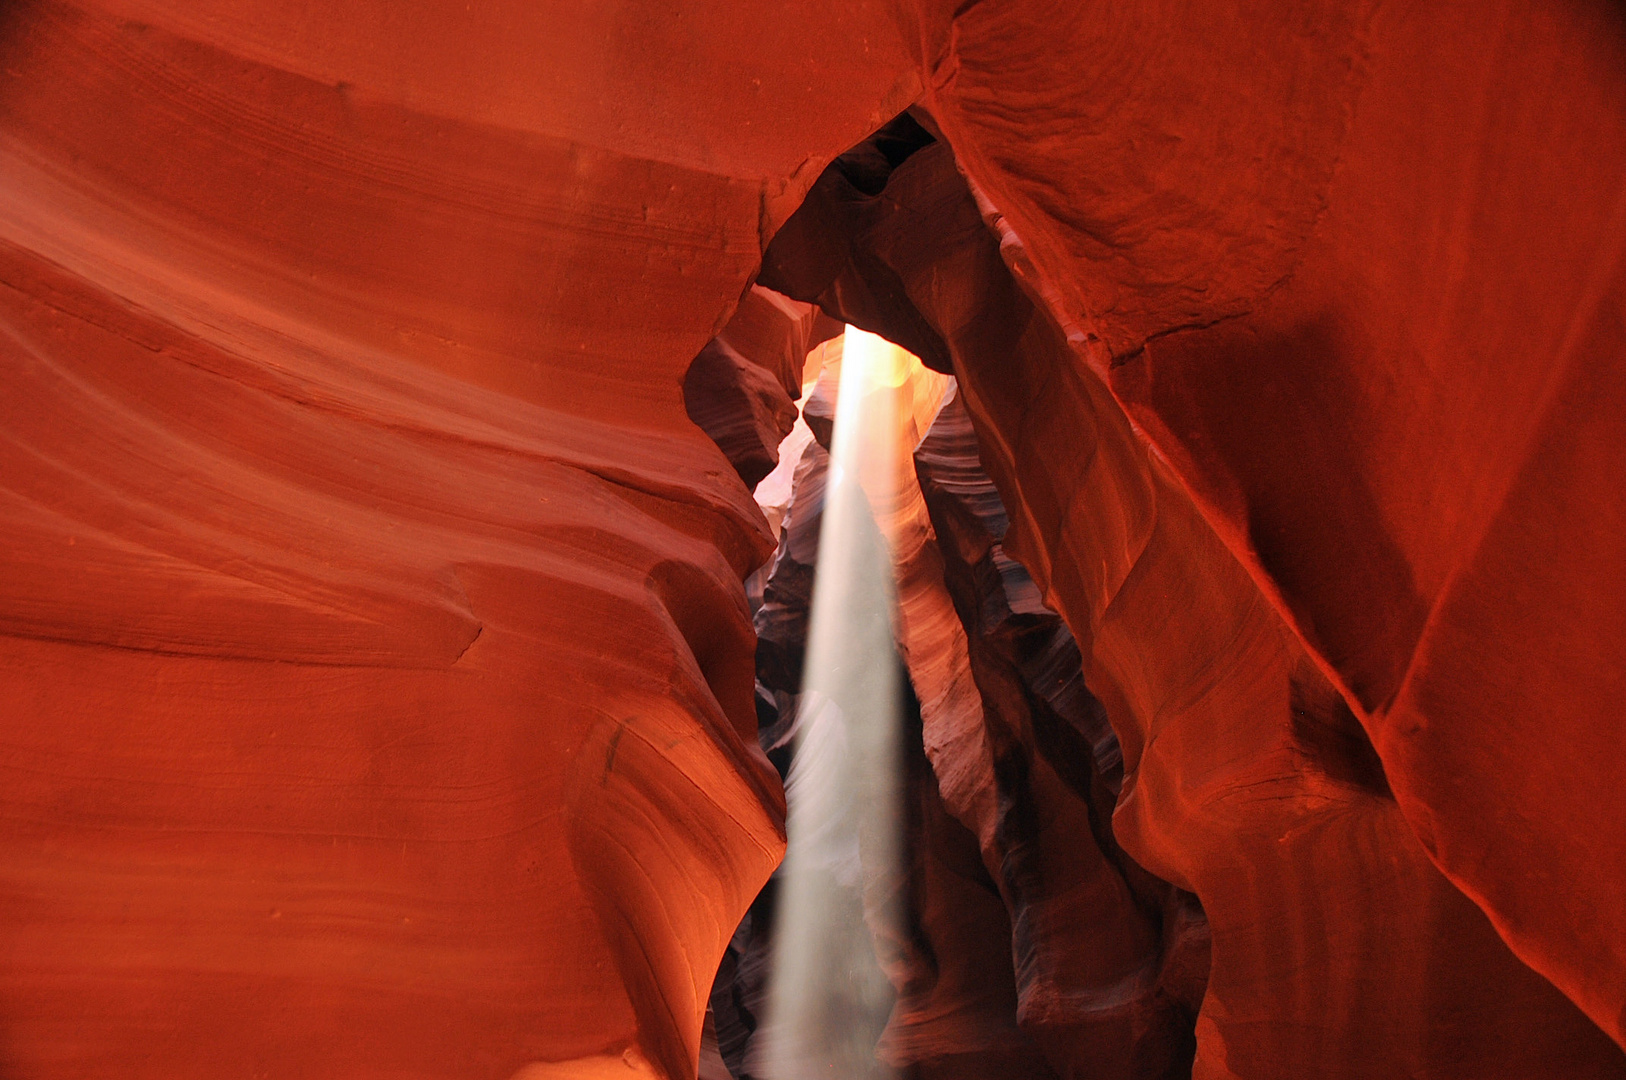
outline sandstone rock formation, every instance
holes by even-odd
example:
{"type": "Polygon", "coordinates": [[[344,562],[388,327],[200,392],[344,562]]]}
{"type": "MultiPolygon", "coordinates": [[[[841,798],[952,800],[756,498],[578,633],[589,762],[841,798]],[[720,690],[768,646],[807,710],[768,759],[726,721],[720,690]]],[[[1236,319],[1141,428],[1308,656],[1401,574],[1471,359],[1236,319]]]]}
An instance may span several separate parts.
{"type": "Polygon", "coordinates": [[[968,661],[982,700],[982,753],[974,755],[944,739],[932,754],[940,776],[957,776],[969,815],[978,818],[987,859],[1017,929],[1012,944],[1022,1026],[1041,1044],[1058,1075],[1186,1076],[1191,1070],[1193,1026],[1210,970],[1207,920],[1193,896],[1151,876],[1121,850],[1110,821],[1123,782],[1122,751],[1101,705],[1085,686],[1078,648],[1065,624],[1042,604],[1032,578],[1002,550],[1009,520],[992,482],[983,470],[971,421],[957,396],[947,403],[915,453],[915,466],[944,562],[944,581],[968,636],[968,661]],[[987,772],[973,780],[965,767],[975,760],[987,772]]]}
{"type": "Polygon", "coordinates": [[[749,614],[738,583],[772,550],[760,514],[723,457],[683,413],[682,375],[747,287],[778,200],[883,117],[900,66],[833,52],[816,88],[780,62],[804,41],[858,32],[860,20],[813,3],[745,28],[721,10],[693,30],[730,64],[680,99],[666,89],[697,56],[652,39],[659,28],[583,4],[577,20],[517,3],[470,16],[463,4],[317,9],[278,5],[10,3],[0,15],[0,411],[0,771],[0,1071],[9,1076],[690,1076],[717,956],[781,850],[779,784],[756,747],[749,614]],[[816,103],[819,116],[791,131],[766,119],[816,103]]]}
{"type": "Polygon", "coordinates": [[[0,1075],[663,1079],[749,1073],[748,1002],[762,975],[772,894],[751,904],[782,850],[782,768],[815,551],[817,442],[801,456],[776,562],[751,619],[774,539],[747,486],[768,473],[806,375],[798,359],[842,318],[892,338],[959,384],[950,410],[919,380],[916,471],[881,510],[899,552],[900,654],[919,693],[920,755],[911,760],[913,938],[881,947],[901,994],[882,1052],[921,1076],[1178,1075],[1205,1077],[1626,1077],[1626,740],[1616,716],[1626,680],[1626,17],[1604,0],[1184,5],[863,0],[283,4],[257,0],[17,0],[0,11],[0,1075]]]}
{"type": "Polygon", "coordinates": [[[1006,267],[1028,270],[1025,249],[997,219],[988,228],[949,151],[913,117],[906,116],[830,168],[769,248],[762,277],[767,284],[945,356],[958,376],[989,467],[1017,511],[1008,541],[1086,646],[1086,678],[1123,740],[1124,783],[1114,827],[1126,850],[1155,874],[1197,894],[1213,926],[1213,964],[1198,1030],[1198,1076],[1621,1075],[1626,1059],[1571,1003],[1516,959],[1480,912],[1442,877],[1400,815],[1381,764],[1347,706],[1160,458],[1151,455],[1098,378],[1069,360],[1071,344],[1006,267]]]}
{"type": "Polygon", "coordinates": [[[802,395],[803,377],[809,354],[821,342],[837,335],[842,327],[811,305],[797,302],[754,284],[724,328],[692,361],[684,378],[683,391],[686,413],[722,450],[747,486],[754,489],[779,465],[778,447],[792,431],[799,413],[793,402],[802,395]]]}
{"type": "MultiPolygon", "coordinates": [[[[1226,4],[1165,9],[1026,3],[909,7],[929,107],[965,169],[1028,251],[1034,291],[1077,338],[1074,365],[1108,388],[1219,540],[1373,742],[1405,824],[1450,881],[1475,901],[1517,956],[1554,983],[1619,1043],[1626,1044],[1626,833],[1618,703],[1626,629],[1626,567],[1616,538],[1626,517],[1625,336],[1626,19],[1614,4],[1489,4],[1318,4],[1270,12],[1226,4]]],[[[1097,635],[1129,574],[1136,543],[1109,557],[1098,581],[1052,585],[1076,634],[1097,635]]],[[[1029,533],[1020,554],[1067,543],[1060,520],[1053,531],[1029,533]]],[[[1018,469],[1040,471],[1018,446],[1018,469]]]]}

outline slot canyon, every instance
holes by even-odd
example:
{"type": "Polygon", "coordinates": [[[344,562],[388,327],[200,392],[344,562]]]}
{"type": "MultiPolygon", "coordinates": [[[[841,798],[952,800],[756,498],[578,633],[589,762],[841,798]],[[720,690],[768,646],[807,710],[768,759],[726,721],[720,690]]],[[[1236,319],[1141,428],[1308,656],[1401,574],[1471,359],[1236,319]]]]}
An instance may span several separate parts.
{"type": "Polygon", "coordinates": [[[843,1033],[873,1065],[840,1080],[1626,1080],[1626,583],[1626,9],[1612,0],[1079,0],[352,0],[8,0],[0,5],[0,1079],[789,1080],[768,1039],[778,958],[788,951],[797,805],[817,781],[809,725],[836,707],[810,683],[815,588],[844,490],[876,545],[882,644],[864,657],[896,711],[896,859],[865,840],[823,867],[821,913],[848,925],[864,956],[841,977],[880,989],[886,1007],[843,1033]],[[887,450],[858,475],[836,450],[871,335],[886,352],[887,450]]]}

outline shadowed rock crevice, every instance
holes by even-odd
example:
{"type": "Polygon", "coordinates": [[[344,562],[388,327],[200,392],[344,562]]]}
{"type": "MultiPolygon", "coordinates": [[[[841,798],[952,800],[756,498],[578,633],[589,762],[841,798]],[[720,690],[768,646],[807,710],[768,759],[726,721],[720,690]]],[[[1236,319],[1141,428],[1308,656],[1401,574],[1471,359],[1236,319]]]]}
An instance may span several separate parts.
{"type": "MultiPolygon", "coordinates": [[[[1032,592],[1060,610],[1099,708],[1040,708],[1030,692],[999,684],[1049,648],[1022,646],[1027,606],[988,610],[987,593],[964,583],[1010,578],[989,556],[991,528],[966,528],[966,510],[933,508],[933,519],[988,721],[984,745],[994,798],[981,844],[1013,914],[1019,986],[1046,987],[1043,962],[1022,963],[1025,941],[1040,959],[1061,937],[1043,923],[1044,906],[1009,902],[1041,877],[1030,865],[1057,825],[1037,826],[1026,796],[1043,777],[1083,798],[1080,826],[1133,913],[1104,940],[1071,939],[1068,971],[1112,970],[1112,952],[1138,940],[1153,942],[1133,985],[1148,1005],[1114,1037],[1068,1038],[1088,1029],[1049,1008],[1069,996],[1035,991],[1019,1015],[1056,1065],[1087,1043],[1109,1070],[1163,1069],[1193,1045],[1177,1024],[1152,1038],[1158,1008],[1196,1010],[1195,1053],[1201,1068],[1259,1077],[1400,1075],[1420,1071],[1443,1077],[1599,1076],[1626,1073],[1626,1059],[1555,989],[1515,958],[1477,907],[1440,874],[1388,791],[1390,775],[1362,724],[1306,651],[1305,639],[1261,587],[1164,460],[1130,426],[1124,409],[1086,361],[1087,339],[1056,325],[1021,239],[965,181],[945,143],[917,146],[877,188],[878,150],[860,150],[863,186],[832,165],[770,245],[760,280],[899,342],[942,342],[983,463],[1011,517],[1001,545],[1033,575],[1032,592]],[[1208,985],[1178,945],[1193,927],[1180,888],[1196,895],[1213,934],[1208,985]],[[1164,1065],[1102,1051],[1113,1046],[1164,1053],[1164,1065]],[[978,642],[984,620],[1002,651],[994,663],[978,642]],[[1434,1010],[1441,997],[1484,1002],[1477,1010],[1434,1010]],[[1291,989],[1307,981],[1327,991],[1312,1001],[1291,989]],[[1121,757],[1100,734],[1103,714],[1116,734],[1121,757]],[[1118,844],[1149,874],[1109,855],[1118,844]],[[1157,901],[1157,878],[1180,886],[1157,901]],[[1375,1007],[1368,988],[1380,985],[1388,1005],[1375,1007]]],[[[1346,624],[1329,641],[1337,664],[1380,639],[1346,624]]],[[[939,750],[933,761],[946,795],[966,750],[939,750]]],[[[1273,560],[1299,559],[1303,551],[1260,547],[1273,560]]],[[[1095,895],[1092,919],[1115,908],[1095,895]]],[[[1236,334],[1234,318],[1204,333],[1236,334]]],[[[1323,557],[1326,545],[1310,536],[1302,542],[1323,557]]],[[[971,803],[948,800],[964,821],[971,803]]],[[[1383,631],[1407,632],[1402,618],[1383,631]]]]}
{"type": "MultiPolygon", "coordinates": [[[[902,343],[898,471],[864,486],[894,554],[895,640],[873,671],[906,670],[908,835],[906,925],[878,941],[864,976],[894,987],[894,1014],[854,1035],[919,1080],[1626,1080],[1626,196],[1626,9],[1616,0],[1085,0],[488,0],[12,0],[0,3],[0,1075],[8,1079],[766,1080],[756,1062],[780,856],[828,436],[840,319],[902,343]]],[[[856,885],[840,901],[861,946],[866,899],[856,885]]]]}
{"type": "Polygon", "coordinates": [[[1088,1009],[1058,1012],[1052,1005],[1025,1007],[1026,1029],[1042,1042],[1059,1074],[1075,1075],[1120,1057],[1116,1075],[1165,1078],[1189,1075],[1195,1046],[1193,1027],[1205,986],[1209,944],[1206,923],[1196,898],[1150,875],[1121,850],[1109,824],[1122,781],[1121,753],[1101,706],[1084,684],[1081,657],[1064,622],[1041,604],[1030,576],[1002,550],[1008,520],[993,484],[983,472],[970,420],[957,397],[946,404],[915,453],[915,468],[944,556],[944,580],[969,638],[971,670],[981,693],[998,808],[995,842],[1003,850],[1004,892],[1028,932],[1016,938],[1018,985],[1025,998],[1077,1000],[1089,972],[1070,972],[1064,993],[1049,985],[1061,972],[1087,964],[1092,949],[1083,937],[1124,935],[1124,925],[1144,924],[1149,932],[1140,982],[1124,1035],[1102,1031],[1088,1009]],[[1044,909],[1059,904],[1070,869],[1086,861],[1092,843],[1105,872],[1116,875],[1127,889],[1118,911],[1096,899],[1081,915],[1092,924],[1068,934],[1045,920],[1044,909]],[[1082,815],[1061,808],[1076,801],[1082,815]]]}
{"type": "MultiPolygon", "coordinates": [[[[934,693],[929,722],[913,694],[906,709],[908,920],[901,937],[877,942],[877,959],[890,973],[900,998],[878,1052],[915,1076],[956,1077],[994,1068],[1005,1075],[1173,1078],[1189,1074],[1207,950],[1206,927],[1195,899],[1159,881],[1121,851],[1108,824],[1122,774],[1122,757],[1100,705],[1084,686],[1079,653],[1062,621],[1042,604],[1033,581],[1001,548],[1008,522],[998,495],[982,469],[969,419],[951,392],[918,445],[893,514],[918,514],[925,546],[895,553],[907,622],[922,619],[923,589],[936,591],[962,642],[958,672],[973,696],[956,711],[943,711],[941,658],[923,652],[940,639],[910,631],[908,669],[934,693]],[[958,752],[942,749],[953,724],[966,724],[958,752]],[[953,794],[943,788],[933,764],[957,773],[953,794]]],[[[828,372],[803,408],[817,437],[801,453],[777,552],[757,606],[757,694],[763,748],[783,774],[789,767],[821,512],[834,384],[828,372]]],[[[772,951],[773,880],[737,931],[710,998],[722,1059],[736,1076],[754,1075],[753,1048],[772,951]]]]}

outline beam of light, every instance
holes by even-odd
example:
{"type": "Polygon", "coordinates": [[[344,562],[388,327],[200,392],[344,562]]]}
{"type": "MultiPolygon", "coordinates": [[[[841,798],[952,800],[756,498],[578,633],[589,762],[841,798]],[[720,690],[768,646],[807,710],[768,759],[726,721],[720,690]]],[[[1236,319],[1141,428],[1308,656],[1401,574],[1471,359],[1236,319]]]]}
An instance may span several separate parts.
{"type": "Polygon", "coordinates": [[[899,924],[897,879],[901,873],[902,835],[899,718],[900,675],[893,629],[894,586],[891,557],[864,491],[897,468],[899,388],[907,376],[909,356],[878,337],[847,326],[810,619],[796,754],[787,779],[788,839],[775,934],[775,959],[762,1042],[769,1080],[881,1080],[893,1073],[876,1059],[876,1045],[894,1002],[894,992],[877,962],[872,933],[883,936],[899,924]]]}

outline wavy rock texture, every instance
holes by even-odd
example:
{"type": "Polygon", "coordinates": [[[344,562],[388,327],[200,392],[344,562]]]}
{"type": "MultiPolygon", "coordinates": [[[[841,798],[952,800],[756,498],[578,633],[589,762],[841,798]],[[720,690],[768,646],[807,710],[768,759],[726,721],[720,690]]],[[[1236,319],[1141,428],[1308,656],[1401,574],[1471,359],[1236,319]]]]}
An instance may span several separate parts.
{"type": "MultiPolygon", "coordinates": [[[[976,721],[980,708],[966,659],[963,631],[956,652],[952,636],[960,628],[943,587],[941,563],[909,457],[941,404],[949,380],[915,365],[900,389],[899,454],[889,467],[870,470],[864,479],[876,519],[892,544],[900,589],[899,648],[914,687],[927,701],[910,692],[904,711],[906,838],[908,861],[901,880],[888,868],[867,866],[865,890],[849,890],[849,918],[861,920],[876,896],[903,891],[906,925],[877,939],[873,962],[884,968],[899,994],[886,1030],[874,1032],[882,1058],[914,1077],[951,1078],[990,1075],[1048,1078],[1053,1075],[1037,1048],[1018,1028],[1009,918],[974,835],[948,812],[926,755],[922,724],[976,721]]],[[[801,454],[780,548],[757,615],[759,692],[765,703],[764,746],[784,773],[794,754],[800,676],[828,460],[826,444],[813,441],[801,454]]],[[[752,907],[720,969],[712,1000],[725,1057],[736,1077],[761,1075],[754,1044],[772,952],[776,878],[752,907]]],[[[827,443],[840,369],[840,348],[825,351],[823,372],[804,409],[827,443]]]]}
{"type": "MultiPolygon", "coordinates": [[[[878,940],[876,962],[885,967],[900,996],[879,1045],[884,1059],[916,1076],[1180,1076],[1190,1071],[1191,1031],[1207,971],[1207,929],[1193,901],[1140,869],[1119,850],[1107,822],[1121,775],[1116,739],[1083,683],[1079,653],[1059,618],[1042,606],[1030,578],[999,549],[1006,528],[1003,507],[981,467],[971,425],[946,379],[915,365],[902,384],[896,465],[872,469],[864,478],[873,511],[892,548],[899,596],[898,641],[915,694],[910,709],[906,880],[889,885],[872,867],[870,889],[905,889],[909,919],[903,933],[878,940]],[[940,551],[939,534],[952,538],[952,555],[940,551]]],[[[814,442],[802,452],[779,553],[757,614],[759,697],[765,705],[764,745],[783,772],[789,767],[827,460],[825,445],[814,442]]],[[[711,998],[726,1059],[739,1077],[758,1074],[751,1048],[771,956],[775,887],[770,886],[741,925],[711,998]]],[[[840,368],[840,350],[830,353],[804,411],[826,442],[840,368]]],[[[852,918],[861,917],[866,897],[852,892],[852,918]]]]}
{"type": "Polygon", "coordinates": [[[766,253],[763,282],[886,333],[895,320],[898,338],[931,333],[954,367],[989,470],[1015,511],[1006,543],[1079,638],[1090,688],[1101,699],[1122,743],[1124,778],[1114,830],[1127,851],[1152,872],[1198,895],[1212,925],[1212,971],[1197,1028],[1198,1076],[1617,1076],[1626,1068],[1622,1054],[1572,1003],[1515,958],[1480,911],[1441,875],[1398,809],[1378,759],[1343,699],[1166,465],[1134,434],[1124,413],[1006,266],[1030,268],[1017,238],[988,228],[947,147],[906,116],[876,141],[906,140],[918,149],[852,181],[878,158],[873,144],[827,171],[766,253]]]}
{"type": "Polygon", "coordinates": [[[696,355],[684,377],[683,392],[686,414],[720,447],[747,487],[754,489],[779,465],[779,446],[791,432],[799,415],[794,402],[803,395],[803,374],[811,349],[840,332],[841,327],[810,304],[796,302],[755,284],[742,299],[728,325],[696,355]]]}
{"type": "MultiPolygon", "coordinates": [[[[744,1002],[761,974],[763,904],[732,930],[781,851],[779,790],[754,728],[780,766],[813,554],[794,503],[755,625],[742,586],[772,545],[741,482],[772,467],[801,348],[830,329],[749,285],[767,246],[763,285],[888,336],[954,376],[1007,529],[948,425],[917,461],[927,495],[892,507],[905,550],[901,648],[920,693],[911,938],[885,955],[903,990],[887,1052],[922,1074],[1083,1074],[1086,1050],[1111,1069],[1217,1078],[1626,1076],[1626,745],[1616,716],[1626,670],[1626,366],[1626,26],[1608,2],[1051,4],[1034,0],[565,3],[20,0],[0,10],[0,1073],[27,1077],[297,1075],[665,1080],[749,1065],[749,1023],[706,989],[731,932],[744,1002]],[[1034,594],[1061,617],[1122,751],[1118,799],[1111,746],[1034,594]],[[1183,892],[1199,898],[1212,936],[1211,972],[1189,1045],[1201,932],[1183,892]],[[918,110],[824,169],[913,101],[918,110]],[[1083,888],[1092,918],[1060,918],[1083,888]]],[[[817,446],[794,470],[812,507],[817,446]]]]}
{"type": "MultiPolygon", "coordinates": [[[[927,84],[926,101],[965,168],[1028,251],[1036,294],[1078,337],[1074,367],[1110,390],[1221,544],[1357,720],[1380,757],[1401,818],[1436,865],[1485,911],[1501,938],[1626,1046],[1626,789],[1618,781],[1626,750],[1618,718],[1626,643],[1626,464],[1626,259],[1626,19],[1614,3],[1579,3],[1064,6],[1016,0],[967,8],[909,4],[905,17],[927,84]]],[[[1053,584],[1081,638],[1100,633],[1129,573],[1118,555],[1098,582],[1053,584]]],[[[1028,435],[1016,468],[1029,478],[1055,464],[1028,435]]],[[[1069,542],[1060,519],[1032,535],[1024,555],[1069,542]]],[[[1058,424],[1058,448],[1075,439],[1083,414],[1058,424]]]]}
{"type": "Polygon", "coordinates": [[[745,26],[725,12],[578,10],[452,5],[336,7],[11,3],[0,15],[0,551],[0,1031],[0,1071],[9,1076],[671,1077],[694,1075],[707,990],[727,938],[782,851],[780,786],[755,744],[751,624],[739,583],[772,549],[760,515],[722,455],[683,414],[682,375],[748,286],[764,231],[829,157],[880,121],[901,64],[850,53],[867,16],[808,3],[745,26]],[[816,40],[842,41],[812,81],[782,61],[816,40]],[[710,71],[687,95],[669,94],[676,64],[710,71]],[[793,131],[765,120],[830,102],[793,131]]]}
{"type": "Polygon", "coordinates": [[[982,700],[979,754],[949,741],[929,745],[939,775],[968,790],[961,815],[976,822],[985,854],[1016,927],[1013,948],[1021,1027],[1040,1043],[1058,1076],[1186,1076],[1191,1070],[1193,1023],[1202,999],[1210,962],[1207,921],[1193,897],[1148,874],[1119,848],[1110,820],[1122,782],[1122,755],[1103,708],[1084,685],[1080,654],[1063,621],[1043,605],[1027,571],[1003,553],[1008,520],[994,485],[983,470],[971,421],[957,396],[944,406],[913,458],[942,554],[943,578],[968,637],[968,661],[982,700]]]}

